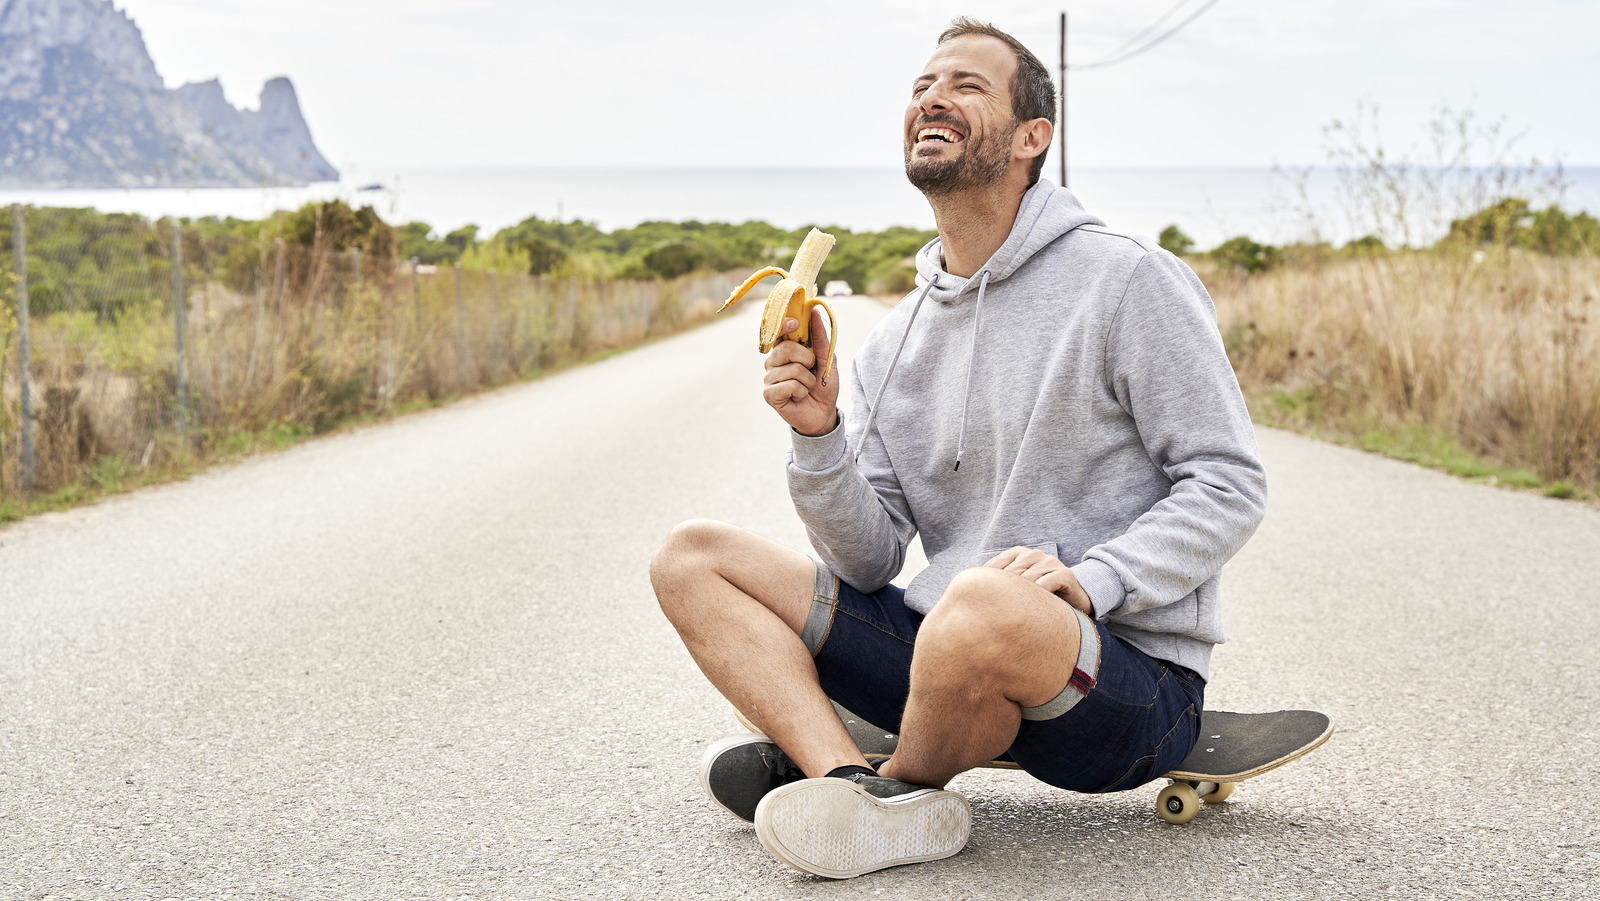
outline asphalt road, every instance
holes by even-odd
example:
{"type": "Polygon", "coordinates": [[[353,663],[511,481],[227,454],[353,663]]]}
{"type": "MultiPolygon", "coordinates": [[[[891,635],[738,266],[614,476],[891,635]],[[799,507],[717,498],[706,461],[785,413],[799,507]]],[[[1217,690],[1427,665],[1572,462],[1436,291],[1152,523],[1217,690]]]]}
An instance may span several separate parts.
{"type": "MultiPolygon", "coordinates": [[[[0,899],[726,897],[775,898],[1051,898],[1600,897],[1600,510],[1484,486],[1274,431],[1260,433],[1272,490],[1268,520],[1224,576],[1229,643],[1217,650],[1208,704],[1234,711],[1310,707],[1330,712],[1340,731],[1312,756],[1241,786],[1231,802],[1177,828],[1155,818],[1156,784],[1114,796],[1073,796],[1007,772],[968,773],[952,784],[974,800],[973,842],[956,858],[833,883],[804,876],[767,856],[750,830],[701,798],[695,767],[705,742],[737,728],[728,707],[701,679],[655,606],[646,575],[649,554],[676,520],[715,516],[804,549],[783,483],[784,428],[759,400],[754,308],[733,319],[560,375],[0,532],[0,899]]],[[[839,303],[847,355],[883,311],[866,300],[839,303]]]]}

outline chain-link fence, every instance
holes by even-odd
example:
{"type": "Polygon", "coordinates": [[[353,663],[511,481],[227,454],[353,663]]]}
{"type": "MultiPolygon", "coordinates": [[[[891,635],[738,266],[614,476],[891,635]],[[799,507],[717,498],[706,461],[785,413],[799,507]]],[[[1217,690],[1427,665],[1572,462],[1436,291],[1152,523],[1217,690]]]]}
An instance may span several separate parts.
{"type": "Polygon", "coordinates": [[[0,502],[94,482],[106,485],[224,451],[248,449],[266,436],[318,432],[353,418],[413,406],[509,382],[599,351],[629,346],[704,319],[737,282],[732,275],[693,275],[670,281],[596,282],[440,266],[240,237],[205,222],[187,225],[85,211],[17,206],[0,227],[0,502]]]}

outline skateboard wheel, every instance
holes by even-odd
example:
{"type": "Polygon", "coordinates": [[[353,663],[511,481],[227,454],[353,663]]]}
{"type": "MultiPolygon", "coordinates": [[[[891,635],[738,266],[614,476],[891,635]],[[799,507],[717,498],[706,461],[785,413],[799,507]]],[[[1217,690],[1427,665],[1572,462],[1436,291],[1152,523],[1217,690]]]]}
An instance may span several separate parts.
{"type": "Polygon", "coordinates": [[[1236,783],[1226,782],[1217,784],[1216,790],[1200,799],[1209,804],[1217,804],[1222,803],[1230,797],[1236,787],[1236,783]]]}
{"type": "Polygon", "coordinates": [[[1193,819],[1199,809],[1200,801],[1193,787],[1183,782],[1174,782],[1161,791],[1157,800],[1157,811],[1161,818],[1170,823],[1183,824],[1193,819]]]}

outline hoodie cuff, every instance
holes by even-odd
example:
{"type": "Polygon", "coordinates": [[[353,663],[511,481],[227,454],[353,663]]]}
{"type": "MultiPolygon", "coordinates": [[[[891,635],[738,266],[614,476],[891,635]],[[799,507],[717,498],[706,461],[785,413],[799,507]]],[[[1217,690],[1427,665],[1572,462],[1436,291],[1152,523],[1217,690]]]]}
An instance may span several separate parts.
{"type": "Polygon", "coordinates": [[[1086,559],[1077,565],[1070,568],[1080,585],[1089,596],[1096,620],[1101,620],[1121,605],[1125,599],[1126,591],[1119,577],[1110,565],[1096,559],[1086,559]]]}
{"type": "Polygon", "coordinates": [[[836,467],[844,457],[848,448],[842,416],[834,429],[824,435],[813,437],[803,435],[791,428],[793,466],[800,471],[814,473],[824,472],[836,467]]]}

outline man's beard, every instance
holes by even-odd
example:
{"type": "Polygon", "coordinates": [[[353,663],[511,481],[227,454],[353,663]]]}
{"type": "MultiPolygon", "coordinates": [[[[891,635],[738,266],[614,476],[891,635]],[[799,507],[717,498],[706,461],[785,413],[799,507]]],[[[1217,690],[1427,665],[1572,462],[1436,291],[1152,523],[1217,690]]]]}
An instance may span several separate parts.
{"type": "Polygon", "coordinates": [[[965,189],[988,186],[1000,181],[1008,169],[1011,160],[1009,134],[1014,129],[1004,128],[986,134],[975,142],[968,140],[962,153],[955,159],[918,158],[915,153],[917,143],[908,144],[905,149],[905,173],[911,184],[928,196],[951,194],[965,189]]]}

